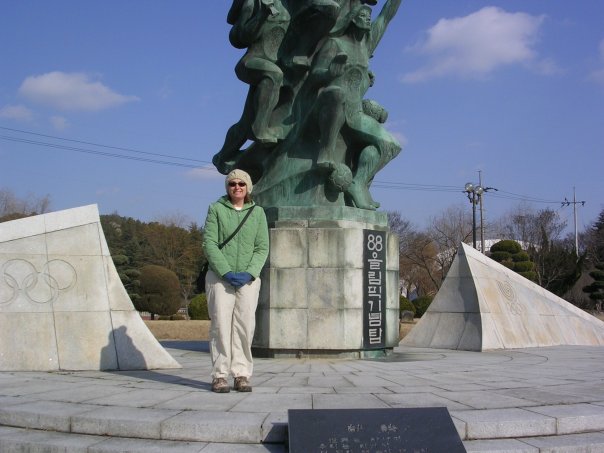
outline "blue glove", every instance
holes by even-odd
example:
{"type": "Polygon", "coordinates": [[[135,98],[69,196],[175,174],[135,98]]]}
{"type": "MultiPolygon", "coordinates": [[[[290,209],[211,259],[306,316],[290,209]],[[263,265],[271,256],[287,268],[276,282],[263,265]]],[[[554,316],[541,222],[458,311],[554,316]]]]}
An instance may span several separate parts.
{"type": "Polygon", "coordinates": [[[253,280],[254,278],[250,273],[246,272],[238,272],[240,273],[235,273],[235,278],[240,284],[240,286],[242,286],[253,280]]]}
{"type": "Polygon", "coordinates": [[[223,275],[223,279],[228,283],[235,288],[239,288],[242,285],[237,278],[237,274],[232,272],[227,272],[227,273],[223,275]]]}

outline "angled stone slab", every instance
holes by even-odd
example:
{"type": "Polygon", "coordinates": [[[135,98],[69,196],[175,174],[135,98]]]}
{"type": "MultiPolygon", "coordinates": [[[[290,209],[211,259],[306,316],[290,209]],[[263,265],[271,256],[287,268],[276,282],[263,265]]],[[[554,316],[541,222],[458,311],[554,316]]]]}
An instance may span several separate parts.
{"type": "Polygon", "coordinates": [[[431,305],[415,327],[400,343],[406,346],[477,351],[562,345],[604,345],[604,323],[598,319],[482,254],[466,244],[462,244],[444,282],[431,305]]]}
{"type": "Polygon", "coordinates": [[[120,280],[110,255],[101,225],[97,205],[82,207],[0,223],[0,371],[107,370],[180,368],[179,364],[168,354],[150,332],[136,311],[120,280]]]}

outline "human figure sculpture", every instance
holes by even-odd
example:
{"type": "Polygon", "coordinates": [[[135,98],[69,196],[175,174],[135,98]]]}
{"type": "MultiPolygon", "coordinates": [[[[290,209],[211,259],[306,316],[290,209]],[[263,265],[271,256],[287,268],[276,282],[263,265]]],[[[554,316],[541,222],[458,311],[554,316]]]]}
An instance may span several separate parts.
{"type": "Polygon", "coordinates": [[[241,119],[228,130],[223,148],[213,157],[213,162],[220,173],[226,174],[236,167],[248,171],[257,188],[257,201],[265,207],[290,206],[349,206],[373,211],[380,205],[372,199],[368,189],[375,175],[401,151],[401,145],[383,126],[388,113],[380,104],[364,97],[375,78],[369,68],[369,60],[401,4],[401,0],[385,0],[376,20],[371,20],[372,8],[379,0],[233,0],[227,20],[232,26],[229,37],[235,47],[248,49],[235,68],[238,78],[250,85],[241,119]],[[254,142],[245,149],[240,149],[248,139],[254,142]]]}
{"type": "Polygon", "coordinates": [[[371,8],[363,4],[355,5],[318,51],[309,77],[319,92],[311,117],[318,124],[320,141],[317,156],[317,167],[324,169],[330,177],[336,171],[335,185],[350,196],[355,206],[364,209],[375,209],[380,205],[371,198],[368,187],[375,174],[401,151],[400,143],[381,125],[385,120],[385,111],[376,103],[363,102],[363,97],[373,82],[373,76],[368,67],[369,60],[382,37],[388,24],[397,11],[402,0],[387,0],[376,21],[371,22],[371,8]],[[355,174],[350,181],[346,182],[346,169],[337,163],[342,159],[336,155],[336,147],[339,134],[358,147],[358,159],[354,159],[355,174]]]}
{"type": "Polygon", "coordinates": [[[231,169],[229,163],[248,139],[261,144],[273,145],[282,137],[279,128],[270,125],[271,115],[279,99],[279,92],[283,82],[283,72],[277,64],[278,51],[290,23],[290,14],[281,0],[234,0],[227,17],[227,22],[233,26],[229,35],[230,43],[237,48],[247,48],[247,52],[236,65],[235,72],[238,78],[250,86],[241,119],[228,130],[223,147],[213,158],[213,162],[220,172],[226,173],[231,169]]]}

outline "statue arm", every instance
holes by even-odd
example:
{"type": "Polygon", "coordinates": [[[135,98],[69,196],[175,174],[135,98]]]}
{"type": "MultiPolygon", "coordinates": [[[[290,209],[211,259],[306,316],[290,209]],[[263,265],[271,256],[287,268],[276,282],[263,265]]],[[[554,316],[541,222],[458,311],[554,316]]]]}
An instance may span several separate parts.
{"type": "Polygon", "coordinates": [[[334,66],[334,61],[338,62],[338,45],[332,40],[327,40],[322,46],[316,56],[310,73],[310,77],[314,85],[319,86],[326,86],[336,77],[341,74],[334,73],[334,70],[338,71],[334,66]]]}
{"type": "Polygon", "coordinates": [[[396,14],[403,0],[387,0],[375,21],[372,23],[370,37],[370,53],[372,54],[382,38],[385,32],[387,27],[396,14]]]}
{"type": "Polygon", "coordinates": [[[234,47],[241,48],[250,47],[260,36],[261,31],[268,15],[271,11],[270,7],[266,3],[266,1],[250,0],[245,0],[241,8],[237,22],[232,28],[229,37],[234,47]]]}

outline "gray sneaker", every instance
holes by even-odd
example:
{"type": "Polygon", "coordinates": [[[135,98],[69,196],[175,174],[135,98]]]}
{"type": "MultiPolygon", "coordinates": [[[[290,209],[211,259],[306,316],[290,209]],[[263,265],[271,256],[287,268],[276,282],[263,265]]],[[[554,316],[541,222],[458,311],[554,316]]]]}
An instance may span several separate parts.
{"type": "Polygon", "coordinates": [[[248,378],[246,377],[236,377],[234,381],[234,389],[239,392],[251,392],[253,388],[249,385],[248,378]]]}
{"type": "Polygon", "coordinates": [[[212,391],[216,393],[226,393],[230,392],[230,388],[225,378],[214,378],[212,382],[212,391]]]}

